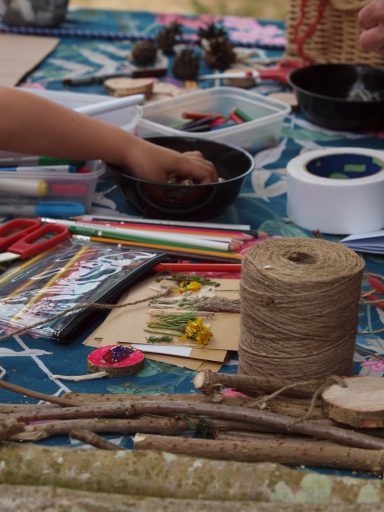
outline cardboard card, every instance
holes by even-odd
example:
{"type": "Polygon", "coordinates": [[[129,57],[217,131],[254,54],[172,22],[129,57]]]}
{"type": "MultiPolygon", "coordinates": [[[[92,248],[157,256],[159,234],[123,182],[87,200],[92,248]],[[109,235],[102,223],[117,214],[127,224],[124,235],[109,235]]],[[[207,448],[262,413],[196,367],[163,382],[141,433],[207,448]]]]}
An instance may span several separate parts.
{"type": "Polygon", "coordinates": [[[222,365],[221,363],[209,362],[188,358],[183,357],[160,355],[162,354],[147,354],[144,356],[148,359],[164,363],[176,365],[177,366],[195,371],[210,371],[217,372],[221,369],[222,365]]]}
{"type": "Polygon", "coordinates": [[[41,37],[26,35],[4,34],[0,34],[0,86],[15,86],[47,56],[53,51],[60,41],[59,38],[41,37]]]}
{"type": "MultiPolygon", "coordinates": [[[[85,342],[86,345],[95,346],[103,346],[116,343],[144,344],[148,343],[147,339],[148,333],[144,332],[150,319],[148,311],[148,301],[113,310],[100,326],[95,329],[85,342]]],[[[214,313],[213,317],[209,322],[214,335],[206,347],[197,347],[193,341],[184,342],[177,338],[172,342],[166,343],[166,347],[186,347],[191,346],[196,350],[203,350],[237,351],[240,334],[240,313],[214,313]]],[[[139,300],[155,296],[160,290],[157,276],[148,278],[130,290],[121,298],[118,304],[132,303],[139,300]]],[[[229,298],[239,297],[239,279],[218,279],[220,286],[214,290],[217,295],[229,298]]],[[[180,355],[176,352],[172,355],[180,355]]]]}
{"type": "Polygon", "coordinates": [[[223,362],[227,355],[227,350],[213,350],[205,347],[201,348],[197,348],[186,346],[187,347],[168,345],[142,344],[132,344],[133,347],[143,352],[177,356],[210,361],[223,362]]]}

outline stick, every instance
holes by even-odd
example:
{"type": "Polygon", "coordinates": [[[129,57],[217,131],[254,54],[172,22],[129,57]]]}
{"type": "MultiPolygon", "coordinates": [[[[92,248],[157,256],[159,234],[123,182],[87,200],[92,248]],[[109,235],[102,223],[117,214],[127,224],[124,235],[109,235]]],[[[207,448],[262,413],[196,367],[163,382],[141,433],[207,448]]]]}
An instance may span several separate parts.
{"type": "MultiPolygon", "coordinates": [[[[222,403],[230,405],[247,406],[251,406],[255,404],[255,400],[250,397],[228,397],[223,395],[217,396],[213,399],[212,396],[200,394],[201,393],[191,394],[167,394],[163,393],[159,394],[128,394],[124,393],[120,394],[94,393],[76,393],[70,392],[63,395],[67,400],[73,400],[79,404],[85,404],[106,402],[111,400],[115,403],[121,403],[146,401],[165,402],[172,402],[177,401],[211,403],[217,399],[222,403]]],[[[306,404],[310,404],[308,400],[306,404]]]]}
{"type": "Polygon", "coordinates": [[[97,417],[126,417],[144,414],[153,414],[170,416],[183,414],[192,416],[201,415],[205,417],[242,422],[259,425],[270,428],[277,429],[281,432],[295,433],[332,441],[350,446],[371,449],[384,449],[384,440],[360,433],[346,430],[314,421],[305,420],[293,422],[291,417],[284,415],[242,407],[222,405],[210,403],[210,404],[176,402],[167,402],[159,403],[152,401],[141,401],[136,403],[132,401],[124,404],[102,403],[97,405],[66,408],[55,411],[51,408],[35,413],[16,413],[12,416],[17,420],[25,422],[38,421],[50,419],[67,419],[97,417]]]}
{"type": "Polygon", "coordinates": [[[225,430],[250,430],[253,432],[262,432],[273,433],[277,431],[272,428],[226,420],[190,418],[186,419],[180,418],[173,418],[151,415],[153,416],[143,416],[133,419],[123,419],[109,418],[108,421],[99,418],[75,419],[37,423],[26,425],[24,431],[19,434],[13,435],[10,438],[15,441],[37,441],[58,435],[66,435],[73,430],[84,429],[97,433],[134,434],[137,432],[170,435],[176,435],[186,432],[197,431],[215,434],[225,430]]]}
{"type": "Polygon", "coordinates": [[[310,436],[321,439],[329,440],[346,445],[369,449],[384,449],[384,440],[367,435],[352,431],[344,430],[340,428],[327,425],[319,424],[319,422],[306,420],[293,422],[291,417],[279,414],[263,411],[245,408],[214,404],[185,404],[181,402],[163,403],[143,402],[132,404],[132,408],[138,413],[143,414],[178,414],[201,415],[205,416],[251,423],[269,427],[277,428],[282,432],[295,433],[310,436]]]}
{"type": "MultiPolygon", "coordinates": [[[[116,453],[104,450],[89,450],[59,447],[44,447],[32,444],[4,446],[1,450],[0,481],[15,485],[27,485],[50,486],[56,488],[79,489],[86,491],[139,496],[151,496],[200,500],[237,500],[240,505],[246,500],[254,500],[252,511],[262,506],[262,502],[271,502],[271,510],[281,509],[281,493],[276,493],[280,489],[301,504],[313,501],[313,496],[316,491],[317,503],[325,503],[329,510],[335,511],[329,504],[342,504],[359,503],[368,490],[375,511],[379,510],[384,499],[383,481],[376,479],[369,480],[336,475],[331,477],[314,472],[298,471],[274,464],[261,464],[241,463],[175,455],[171,456],[153,451],[137,451],[127,450],[116,453]]],[[[155,507],[151,510],[163,510],[155,507]]],[[[311,505],[312,511],[317,507],[311,505]]],[[[116,510],[113,506],[108,510],[116,510]]]]}
{"type": "MultiPolygon", "coordinates": [[[[267,402],[268,410],[276,413],[285,414],[292,417],[303,418],[309,408],[310,404],[309,400],[303,399],[298,399],[294,400],[282,397],[276,398],[267,402]]],[[[322,419],[327,418],[327,416],[320,406],[315,406],[312,410],[310,418],[313,420],[318,420],[322,419]]],[[[262,400],[262,397],[259,399],[262,400]]]]}
{"type": "MultiPolygon", "coordinates": [[[[219,386],[232,388],[251,396],[258,396],[262,394],[274,392],[286,386],[294,384],[292,381],[288,381],[262,377],[255,377],[246,375],[218,374],[209,371],[205,372],[199,372],[194,379],[195,388],[207,393],[211,392],[212,386],[216,387],[219,386]]],[[[303,381],[300,386],[289,388],[282,392],[283,395],[289,396],[310,398],[323,382],[319,380],[303,381]]]]}
{"type": "Polygon", "coordinates": [[[24,430],[25,425],[12,418],[9,418],[4,421],[0,423],[0,440],[5,440],[11,438],[12,436],[21,432],[24,430]]]}
{"type": "MultiPolygon", "coordinates": [[[[156,511],[177,512],[183,511],[194,512],[232,512],[239,509],[239,500],[223,501],[219,498],[215,500],[209,499],[182,499],[166,497],[138,496],[95,491],[89,491],[61,488],[54,486],[12,485],[0,484],[0,494],[3,505],[3,512],[11,512],[50,511],[48,512],[66,511],[129,512],[152,512],[156,511]]],[[[258,512],[272,512],[277,510],[274,504],[265,504],[255,505],[254,500],[241,500],[241,512],[255,512],[256,508],[258,512]]],[[[360,505],[344,505],[332,504],[332,512],[380,512],[377,505],[366,505],[363,510],[360,505]]],[[[302,512],[329,512],[329,505],[316,505],[314,510],[311,504],[307,509],[303,505],[299,505],[302,512]]],[[[287,505],[283,503],[279,507],[279,512],[298,512],[297,504],[287,505]]]]}
{"type": "Polygon", "coordinates": [[[211,440],[149,435],[151,434],[137,434],[134,438],[134,447],[138,450],[159,450],[178,454],[198,456],[206,458],[244,462],[274,462],[298,466],[314,466],[361,471],[368,471],[379,474],[383,472],[383,464],[384,450],[369,450],[340,446],[334,443],[324,442],[319,443],[307,440],[280,439],[276,440],[272,438],[256,439],[245,441],[211,440]]]}
{"type": "Polygon", "coordinates": [[[72,407],[76,404],[74,403],[76,402],[68,400],[64,398],[53,396],[48,395],[38,392],[7,382],[3,380],[0,380],[0,387],[7,390],[27,396],[48,402],[63,406],[72,407]]]}
{"type": "MultiPolygon", "coordinates": [[[[103,402],[110,400],[114,402],[126,403],[128,401],[135,401],[146,400],[159,402],[170,401],[178,401],[206,403],[217,403],[255,408],[261,408],[262,396],[255,400],[254,397],[240,396],[227,396],[220,394],[211,395],[197,394],[140,394],[136,395],[128,394],[113,394],[113,395],[102,393],[76,393],[70,392],[63,395],[68,399],[74,400],[79,404],[103,402]]],[[[288,415],[294,417],[303,417],[310,405],[310,401],[303,398],[289,398],[281,396],[267,402],[268,409],[274,412],[288,415]]],[[[320,407],[314,407],[311,415],[311,419],[322,419],[327,417],[320,407]]]]}
{"type": "Polygon", "coordinates": [[[37,421],[48,420],[56,420],[80,418],[110,417],[117,416],[122,418],[131,416],[137,413],[132,404],[116,404],[109,402],[100,404],[87,406],[75,406],[58,409],[52,408],[40,409],[36,411],[27,410],[13,413],[12,417],[20,421],[28,423],[37,421]]]}
{"type": "Polygon", "coordinates": [[[85,443],[100,449],[108,450],[112,450],[116,451],[121,449],[119,446],[113,443],[106,440],[94,433],[90,431],[86,430],[80,430],[79,429],[70,431],[70,438],[79,440],[85,443]]]}
{"type": "Polygon", "coordinates": [[[38,404],[34,403],[18,404],[8,404],[0,403],[0,414],[7,414],[7,415],[22,411],[34,411],[45,408],[50,407],[58,409],[59,407],[55,404],[38,404]]]}

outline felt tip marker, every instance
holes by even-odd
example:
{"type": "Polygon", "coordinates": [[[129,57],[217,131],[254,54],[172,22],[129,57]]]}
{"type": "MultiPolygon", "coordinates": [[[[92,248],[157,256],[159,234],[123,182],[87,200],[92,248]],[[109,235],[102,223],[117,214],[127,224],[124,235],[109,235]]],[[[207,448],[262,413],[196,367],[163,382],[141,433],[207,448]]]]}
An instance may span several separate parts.
{"type": "Polygon", "coordinates": [[[22,196],[29,196],[40,197],[45,196],[48,192],[48,186],[46,181],[38,179],[22,179],[2,178],[0,175],[0,193],[15,194],[22,196]]]}
{"type": "Polygon", "coordinates": [[[110,78],[147,78],[164,76],[167,72],[167,68],[142,68],[107,74],[100,74],[88,75],[76,77],[68,77],[63,79],[63,84],[70,86],[77,86],[97,84],[102,84],[106,80],[110,78]]]}
{"type": "Polygon", "coordinates": [[[53,172],[76,173],[79,169],[73,165],[59,165],[57,166],[18,166],[0,167],[0,172],[14,172],[21,173],[28,172],[26,173],[37,172],[53,172]]]}
{"type": "Polygon", "coordinates": [[[0,156],[0,167],[6,167],[29,166],[48,166],[69,165],[77,167],[81,167],[86,165],[86,161],[72,160],[52,157],[38,156],[19,156],[21,157],[1,158],[0,156]]]}
{"type": "Polygon", "coordinates": [[[48,215],[57,218],[66,218],[78,215],[81,215],[85,213],[85,207],[82,203],[75,202],[43,201],[45,202],[31,203],[25,203],[19,202],[16,204],[0,204],[0,215],[16,215],[22,217],[43,217],[48,215]]]}

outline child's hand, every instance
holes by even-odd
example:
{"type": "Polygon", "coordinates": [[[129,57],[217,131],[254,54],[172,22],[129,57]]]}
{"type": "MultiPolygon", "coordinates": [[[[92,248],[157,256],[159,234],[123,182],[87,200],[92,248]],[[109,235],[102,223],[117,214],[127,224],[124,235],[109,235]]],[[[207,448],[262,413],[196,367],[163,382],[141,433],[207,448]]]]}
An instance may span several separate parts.
{"type": "Polygon", "coordinates": [[[135,176],[149,181],[166,183],[170,181],[174,182],[178,182],[188,178],[195,183],[199,183],[204,184],[218,181],[218,176],[217,171],[213,163],[205,159],[199,151],[192,151],[183,153],[145,142],[145,149],[142,148],[140,152],[140,158],[135,157],[135,164],[130,164],[130,170],[135,176]]]}
{"type": "Polygon", "coordinates": [[[363,30],[360,36],[360,44],[363,49],[368,52],[377,52],[384,56],[384,0],[371,0],[365,7],[360,10],[357,21],[363,30]]]}

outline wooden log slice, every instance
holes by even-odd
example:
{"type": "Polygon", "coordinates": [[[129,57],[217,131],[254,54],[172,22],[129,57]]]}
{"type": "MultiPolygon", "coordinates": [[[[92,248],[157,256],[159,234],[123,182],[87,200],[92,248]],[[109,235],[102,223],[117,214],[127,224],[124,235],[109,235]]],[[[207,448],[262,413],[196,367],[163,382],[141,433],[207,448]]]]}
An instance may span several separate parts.
{"type": "Polygon", "coordinates": [[[114,96],[119,97],[127,96],[135,94],[145,94],[146,98],[150,98],[152,94],[153,90],[153,80],[145,78],[133,78],[117,77],[115,78],[111,78],[104,81],[104,86],[107,91],[114,96]]]}
{"type": "Polygon", "coordinates": [[[119,345],[108,345],[92,351],[88,356],[87,361],[87,365],[90,372],[95,372],[104,371],[113,376],[134,375],[144,367],[144,356],[142,352],[131,347],[119,345]]]}
{"type": "Polygon", "coordinates": [[[346,385],[346,388],[336,383],[329,386],[322,394],[322,398],[326,408],[328,416],[336,421],[359,428],[375,428],[384,427],[384,379],[380,377],[370,377],[372,376],[360,377],[354,377],[342,378],[346,385]]]}

